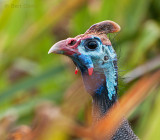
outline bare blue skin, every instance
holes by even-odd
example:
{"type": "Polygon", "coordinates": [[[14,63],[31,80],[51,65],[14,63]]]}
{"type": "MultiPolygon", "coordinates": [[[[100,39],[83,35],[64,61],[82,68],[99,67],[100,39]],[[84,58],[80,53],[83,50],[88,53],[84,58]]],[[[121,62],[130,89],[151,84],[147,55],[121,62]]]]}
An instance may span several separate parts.
{"type": "MultiPolygon", "coordinates": [[[[99,83],[105,83],[102,81],[106,80],[106,85],[108,92],[108,96],[109,100],[112,100],[112,96],[116,94],[116,90],[115,88],[117,85],[117,78],[116,76],[117,70],[115,67],[113,62],[116,61],[117,61],[117,56],[112,46],[109,46],[103,45],[100,39],[100,38],[92,36],[91,38],[84,40],[83,39],[78,47],[78,52],[82,53],[81,54],[81,55],[74,56],[73,59],[74,60],[76,61],[76,63],[81,70],[82,74],[88,68],[92,68],[92,66],[94,70],[93,73],[95,72],[106,75],[105,76],[105,79],[101,78],[102,82],[99,83]],[[85,43],[91,39],[92,39],[96,41],[98,45],[95,50],[91,50],[85,46],[85,43]],[[86,69],[84,68],[81,67],[86,67],[86,69]],[[77,59],[79,60],[77,63],[77,59]],[[82,65],[84,66],[79,66],[82,65]],[[76,60],[74,59],[76,58],[76,60]]],[[[99,84],[101,85],[97,86],[97,90],[94,92],[97,94],[102,94],[102,92],[104,89],[105,88],[103,84],[99,84]]],[[[99,79],[98,77],[94,77],[93,80],[98,79],[99,79]]],[[[87,87],[89,91],[92,87],[87,87]]]]}

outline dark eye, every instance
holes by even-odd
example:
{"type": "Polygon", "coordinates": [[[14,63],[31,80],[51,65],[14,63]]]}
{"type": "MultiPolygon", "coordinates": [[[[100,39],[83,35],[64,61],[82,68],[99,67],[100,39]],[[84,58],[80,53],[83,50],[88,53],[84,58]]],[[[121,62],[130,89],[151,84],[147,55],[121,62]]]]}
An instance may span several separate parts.
{"type": "Polygon", "coordinates": [[[98,45],[96,41],[88,41],[86,45],[87,47],[88,48],[92,50],[96,49],[98,45]]]}

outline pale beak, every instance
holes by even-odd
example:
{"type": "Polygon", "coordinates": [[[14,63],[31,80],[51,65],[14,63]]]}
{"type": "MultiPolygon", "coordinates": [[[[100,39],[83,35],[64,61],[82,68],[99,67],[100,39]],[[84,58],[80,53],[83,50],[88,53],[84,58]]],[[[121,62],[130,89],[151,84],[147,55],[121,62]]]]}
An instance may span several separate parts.
{"type": "Polygon", "coordinates": [[[69,56],[71,56],[75,54],[80,54],[77,49],[78,45],[79,45],[80,41],[75,40],[77,39],[72,38],[68,38],[68,39],[60,41],[53,45],[50,49],[48,53],[49,55],[50,53],[63,54],[69,56]]]}
{"type": "Polygon", "coordinates": [[[65,50],[66,44],[66,40],[61,40],[63,41],[60,41],[53,45],[48,52],[48,54],[52,53],[63,54],[65,50]]]}

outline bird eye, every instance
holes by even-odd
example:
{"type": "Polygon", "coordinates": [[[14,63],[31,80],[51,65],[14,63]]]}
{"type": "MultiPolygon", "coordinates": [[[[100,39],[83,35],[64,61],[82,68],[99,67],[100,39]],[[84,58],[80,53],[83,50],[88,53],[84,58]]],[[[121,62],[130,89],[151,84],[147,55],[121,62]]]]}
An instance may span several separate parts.
{"type": "Polygon", "coordinates": [[[88,41],[86,45],[87,47],[88,48],[92,50],[96,49],[98,45],[96,41],[89,41],[89,43],[88,41]]]}

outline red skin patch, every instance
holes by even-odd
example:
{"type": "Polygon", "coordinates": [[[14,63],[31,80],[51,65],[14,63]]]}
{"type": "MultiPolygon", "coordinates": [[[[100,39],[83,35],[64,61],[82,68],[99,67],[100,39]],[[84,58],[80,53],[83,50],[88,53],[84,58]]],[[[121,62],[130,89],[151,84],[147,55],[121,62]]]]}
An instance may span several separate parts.
{"type": "Polygon", "coordinates": [[[80,55],[82,53],[78,52],[78,49],[77,48],[81,41],[82,40],[78,40],[74,38],[68,38],[66,41],[66,45],[65,46],[67,47],[63,48],[63,50],[65,53],[65,55],[69,55],[70,56],[74,54],[75,54],[75,53],[80,55]],[[72,45],[71,43],[74,42],[76,43],[72,45]]]}
{"type": "Polygon", "coordinates": [[[93,73],[93,68],[89,68],[88,71],[89,76],[91,76],[93,73]]]}
{"type": "Polygon", "coordinates": [[[78,68],[76,66],[75,73],[76,75],[78,72],[78,68]]]}
{"type": "Polygon", "coordinates": [[[82,53],[78,52],[78,49],[77,48],[81,41],[82,40],[92,37],[90,36],[86,36],[84,37],[79,39],[71,38],[66,39],[66,43],[65,46],[67,46],[63,48],[63,50],[65,53],[63,54],[71,56],[72,55],[76,53],[76,54],[80,55],[82,53]],[[70,43],[75,42],[75,44],[73,45],[70,43]]]}

